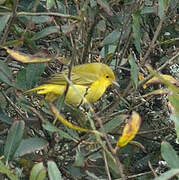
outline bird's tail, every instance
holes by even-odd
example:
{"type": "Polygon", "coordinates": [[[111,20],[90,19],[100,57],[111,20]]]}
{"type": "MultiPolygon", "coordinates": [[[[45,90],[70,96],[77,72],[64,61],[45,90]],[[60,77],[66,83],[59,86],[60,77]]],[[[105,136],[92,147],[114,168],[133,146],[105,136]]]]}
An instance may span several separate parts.
{"type": "Polygon", "coordinates": [[[49,101],[53,101],[52,102],[59,97],[59,94],[60,96],[63,92],[65,88],[62,87],[58,85],[50,84],[43,84],[45,85],[41,85],[35,88],[28,90],[24,92],[25,95],[35,92],[37,92],[37,94],[45,94],[45,99],[49,101]]]}
{"type": "Polygon", "coordinates": [[[43,85],[41,85],[32,89],[28,90],[24,92],[25,95],[35,92],[37,92],[37,94],[47,94],[49,91],[49,85],[47,84],[43,85]]]}

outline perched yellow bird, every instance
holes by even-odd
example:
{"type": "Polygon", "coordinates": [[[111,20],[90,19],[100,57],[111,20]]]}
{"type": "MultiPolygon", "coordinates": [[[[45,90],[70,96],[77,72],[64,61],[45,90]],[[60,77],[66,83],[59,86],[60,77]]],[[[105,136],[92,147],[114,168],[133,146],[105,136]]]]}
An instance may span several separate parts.
{"type": "MultiPolygon", "coordinates": [[[[79,65],[72,67],[71,76],[70,75],[70,80],[73,84],[74,85],[70,85],[67,93],[65,98],[65,102],[68,104],[76,105],[83,104],[83,96],[89,102],[94,102],[98,100],[104,93],[106,91],[107,87],[113,83],[115,83],[116,85],[115,76],[113,70],[108,66],[104,64],[100,63],[89,63],[87,64],[79,65]]],[[[68,69],[58,73],[54,74],[46,83],[34,88],[27,91],[25,93],[37,92],[37,94],[44,94],[46,95],[45,99],[49,101],[53,101],[63,94],[66,88],[67,84],[68,69]]]]}

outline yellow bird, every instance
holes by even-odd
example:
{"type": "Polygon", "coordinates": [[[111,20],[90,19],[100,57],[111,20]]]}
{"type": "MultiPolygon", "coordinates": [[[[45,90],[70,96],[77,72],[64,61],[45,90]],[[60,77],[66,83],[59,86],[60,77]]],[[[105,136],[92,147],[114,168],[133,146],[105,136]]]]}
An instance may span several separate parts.
{"type": "MultiPolygon", "coordinates": [[[[65,102],[68,104],[74,105],[76,106],[84,103],[84,96],[87,101],[92,103],[98,100],[104,93],[109,85],[113,84],[111,83],[117,84],[115,80],[115,76],[113,70],[108,66],[104,64],[100,63],[89,63],[87,64],[79,65],[72,67],[72,69],[70,79],[73,85],[70,85],[67,93],[65,98],[65,102]]],[[[46,83],[39,86],[35,88],[29,90],[25,92],[25,94],[33,92],[37,92],[37,94],[46,94],[45,99],[49,101],[53,101],[63,94],[66,88],[67,84],[68,69],[58,73],[54,74],[46,83]]]]}

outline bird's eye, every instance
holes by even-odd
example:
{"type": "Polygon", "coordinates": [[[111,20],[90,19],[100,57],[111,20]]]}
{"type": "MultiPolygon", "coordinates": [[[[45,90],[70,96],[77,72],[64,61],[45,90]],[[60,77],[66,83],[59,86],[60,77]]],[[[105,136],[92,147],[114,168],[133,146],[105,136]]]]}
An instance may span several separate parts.
{"type": "Polygon", "coordinates": [[[106,74],[106,78],[109,78],[108,74],[107,76],[106,74]]]}

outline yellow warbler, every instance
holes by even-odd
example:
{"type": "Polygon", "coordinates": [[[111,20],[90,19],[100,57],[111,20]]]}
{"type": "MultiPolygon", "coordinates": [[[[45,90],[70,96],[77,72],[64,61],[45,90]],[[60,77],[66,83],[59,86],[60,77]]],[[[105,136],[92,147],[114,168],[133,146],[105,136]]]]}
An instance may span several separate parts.
{"type": "MultiPolygon", "coordinates": [[[[107,87],[113,83],[116,83],[115,78],[115,76],[113,70],[108,66],[104,64],[100,63],[89,63],[87,64],[79,65],[72,67],[72,69],[70,79],[73,84],[74,85],[70,85],[67,93],[65,99],[66,104],[78,105],[85,102],[83,102],[84,97],[89,102],[94,102],[98,100],[104,93],[106,91],[107,87]]],[[[27,91],[25,93],[37,92],[37,94],[44,94],[46,95],[45,99],[49,101],[53,101],[61,95],[63,94],[66,88],[67,83],[68,70],[64,70],[64,71],[54,74],[46,83],[34,88],[27,91]]]]}

